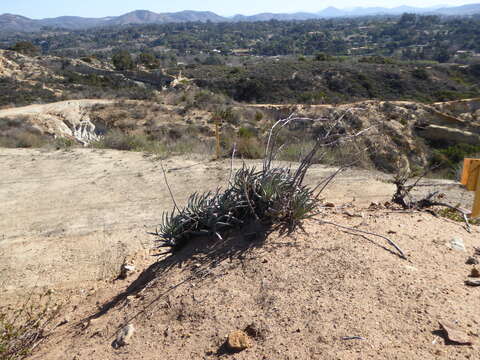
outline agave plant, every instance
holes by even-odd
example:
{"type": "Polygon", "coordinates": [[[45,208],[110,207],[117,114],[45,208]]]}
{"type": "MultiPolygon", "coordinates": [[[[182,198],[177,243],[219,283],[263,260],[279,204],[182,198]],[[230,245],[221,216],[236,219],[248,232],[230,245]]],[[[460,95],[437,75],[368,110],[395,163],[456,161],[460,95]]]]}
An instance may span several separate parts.
{"type": "Polygon", "coordinates": [[[311,150],[300,163],[297,169],[293,172],[290,168],[278,167],[272,167],[273,162],[280,149],[276,145],[279,132],[293,121],[306,119],[291,117],[279,121],[272,126],[268,138],[262,170],[244,166],[235,172],[225,190],[218,189],[214,192],[194,193],[190,196],[184,208],[180,209],[176,207],[173,211],[163,214],[162,223],[154,234],[157,236],[158,246],[170,248],[169,252],[173,252],[184,246],[187,242],[206,236],[222,239],[222,235],[226,231],[243,225],[254,220],[270,225],[282,225],[292,231],[305,219],[314,214],[318,203],[313,189],[302,184],[308,170],[312,164],[315,154],[324,146],[328,146],[339,139],[334,130],[338,120],[323,137],[318,139],[311,150]]]}

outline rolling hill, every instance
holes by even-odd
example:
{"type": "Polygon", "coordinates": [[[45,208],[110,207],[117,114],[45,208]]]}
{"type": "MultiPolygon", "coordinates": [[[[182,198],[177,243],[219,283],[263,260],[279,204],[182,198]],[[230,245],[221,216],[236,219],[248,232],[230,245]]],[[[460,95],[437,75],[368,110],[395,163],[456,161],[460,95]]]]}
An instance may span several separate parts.
{"type": "Polygon", "coordinates": [[[21,15],[7,14],[0,15],[0,31],[17,32],[28,32],[39,31],[45,27],[61,28],[69,30],[76,30],[96,27],[117,26],[136,24],[157,24],[187,22],[245,22],[277,20],[282,21],[295,21],[326,18],[371,16],[382,15],[398,15],[405,13],[430,14],[448,16],[464,16],[480,14],[480,4],[471,4],[453,7],[436,7],[420,8],[401,6],[393,8],[373,7],[359,7],[344,10],[333,7],[329,7],[317,13],[300,12],[294,13],[264,13],[247,16],[239,14],[232,17],[224,17],[208,11],[195,11],[189,10],[171,13],[157,13],[146,10],[137,10],[118,16],[98,18],[88,18],[73,16],[65,16],[43,19],[32,19],[21,15]]]}

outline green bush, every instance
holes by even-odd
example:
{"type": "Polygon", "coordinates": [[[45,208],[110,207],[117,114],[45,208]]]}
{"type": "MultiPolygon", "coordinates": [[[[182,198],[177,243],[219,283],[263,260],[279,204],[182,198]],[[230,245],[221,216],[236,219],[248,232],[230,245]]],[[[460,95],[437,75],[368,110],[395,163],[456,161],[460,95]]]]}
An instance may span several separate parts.
{"type": "Polygon", "coordinates": [[[120,50],[122,51],[117,51],[112,57],[112,62],[116,70],[120,71],[131,70],[135,68],[135,64],[129,52],[125,50],[120,50]]]}
{"type": "Polygon", "coordinates": [[[438,149],[434,150],[432,161],[433,164],[437,164],[444,167],[454,168],[457,164],[467,157],[474,154],[480,153],[480,145],[471,145],[461,143],[463,144],[458,144],[442,149],[438,149]]]}
{"type": "Polygon", "coordinates": [[[238,130],[238,136],[241,138],[252,138],[256,136],[255,130],[249,127],[240,127],[238,130]]]}

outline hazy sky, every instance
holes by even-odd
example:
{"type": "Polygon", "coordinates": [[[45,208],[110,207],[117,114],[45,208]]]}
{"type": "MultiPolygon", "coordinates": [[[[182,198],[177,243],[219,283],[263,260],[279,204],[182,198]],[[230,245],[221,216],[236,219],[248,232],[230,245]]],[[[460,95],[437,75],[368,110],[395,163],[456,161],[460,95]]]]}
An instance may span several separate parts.
{"type": "Polygon", "coordinates": [[[346,8],[358,6],[375,6],[392,7],[403,5],[426,7],[440,4],[455,5],[460,5],[468,3],[479,3],[479,0],[394,0],[387,3],[383,0],[364,0],[360,1],[350,0],[327,0],[323,1],[305,0],[288,1],[284,0],[246,0],[240,1],[218,0],[172,0],[168,1],[148,0],[44,0],[0,0],[0,13],[12,13],[34,18],[55,17],[65,15],[92,17],[114,16],[138,9],[144,9],[156,12],[171,12],[185,10],[207,10],[215,12],[221,15],[233,15],[239,13],[248,15],[263,12],[289,12],[302,11],[317,12],[328,6],[334,6],[340,8],[346,8]]]}

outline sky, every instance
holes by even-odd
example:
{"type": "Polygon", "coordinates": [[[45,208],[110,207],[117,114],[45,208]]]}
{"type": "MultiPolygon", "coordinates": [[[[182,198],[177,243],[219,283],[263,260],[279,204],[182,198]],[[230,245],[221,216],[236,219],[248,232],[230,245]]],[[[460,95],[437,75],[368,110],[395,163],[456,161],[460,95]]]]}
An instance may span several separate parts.
{"type": "Polygon", "coordinates": [[[427,7],[440,4],[457,6],[469,3],[480,3],[480,0],[390,0],[387,6],[384,0],[364,0],[360,1],[350,0],[325,0],[321,2],[312,0],[298,0],[294,1],[278,0],[247,0],[239,1],[217,0],[180,0],[170,1],[148,0],[54,0],[0,0],[0,13],[11,13],[25,16],[36,19],[66,15],[73,16],[93,17],[116,16],[138,9],[143,9],[158,12],[172,12],[184,10],[191,10],[212,11],[220,15],[227,16],[238,14],[249,15],[264,12],[275,12],[273,13],[304,11],[311,12],[317,12],[329,6],[334,6],[338,8],[349,8],[359,6],[373,6],[392,7],[403,5],[422,7],[427,7]]]}

